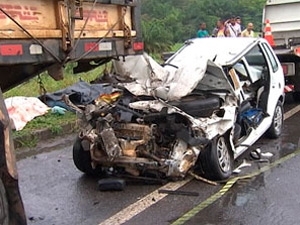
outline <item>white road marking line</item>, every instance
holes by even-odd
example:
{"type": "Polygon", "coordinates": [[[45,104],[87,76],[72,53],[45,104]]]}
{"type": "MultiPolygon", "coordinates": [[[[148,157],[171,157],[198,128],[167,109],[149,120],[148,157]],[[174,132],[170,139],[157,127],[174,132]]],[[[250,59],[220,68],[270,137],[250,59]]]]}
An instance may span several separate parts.
{"type": "MultiPolygon", "coordinates": [[[[162,199],[168,195],[159,193],[158,192],[159,189],[165,189],[174,191],[180,188],[191,181],[193,178],[189,177],[184,180],[177,182],[170,182],[149,194],[144,197],[136,202],[123,209],[106,220],[99,224],[100,225],[110,225],[114,224],[115,225],[124,223],[145,210],[162,199]]],[[[298,105],[290,110],[284,114],[284,120],[285,120],[291,117],[300,111],[300,105],[298,105]]]]}
{"type": "Polygon", "coordinates": [[[299,105],[295,107],[290,110],[284,114],[284,120],[285,120],[291,117],[296,114],[296,113],[300,111],[300,105],[299,105]]]}
{"type": "Polygon", "coordinates": [[[123,209],[111,217],[99,224],[100,225],[110,225],[114,224],[115,225],[124,223],[145,210],[154,204],[161,200],[169,194],[165,194],[159,193],[158,192],[159,189],[165,189],[174,191],[178,189],[188,183],[194,178],[191,177],[187,177],[186,179],[178,182],[170,182],[158,189],[157,189],[136,202],[123,209]]]}

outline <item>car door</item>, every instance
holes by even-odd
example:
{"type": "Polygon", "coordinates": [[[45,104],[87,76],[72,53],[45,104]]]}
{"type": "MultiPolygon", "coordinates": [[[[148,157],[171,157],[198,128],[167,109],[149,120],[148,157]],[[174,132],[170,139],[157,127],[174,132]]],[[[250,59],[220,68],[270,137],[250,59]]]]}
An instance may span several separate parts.
{"type": "Polygon", "coordinates": [[[269,45],[268,43],[262,42],[261,45],[263,51],[266,57],[268,65],[270,69],[269,71],[270,81],[269,99],[268,100],[267,110],[268,114],[273,115],[274,113],[275,108],[279,99],[282,99],[283,102],[284,88],[284,77],[281,65],[275,54],[269,45]]]}
{"type": "Polygon", "coordinates": [[[241,124],[242,130],[243,142],[237,144],[235,153],[235,157],[241,154],[246,148],[242,146],[250,146],[265,133],[272,123],[272,118],[269,105],[270,103],[274,104],[273,97],[278,98],[270,94],[271,88],[271,70],[269,62],[261,45],[258,43],[250,49],[233,67],[239,76],[242,88],[242,93],[243,101],[240,107],[238,115],[238,124],[241,124]],[[260,119],[250,121],[252,120],[246,120],[251,117],[260,119]],[[247,109],[240,109],[246,105],[247,109]],[[247,112],[249,112],[248,116],[243,116],[247,112]]]}

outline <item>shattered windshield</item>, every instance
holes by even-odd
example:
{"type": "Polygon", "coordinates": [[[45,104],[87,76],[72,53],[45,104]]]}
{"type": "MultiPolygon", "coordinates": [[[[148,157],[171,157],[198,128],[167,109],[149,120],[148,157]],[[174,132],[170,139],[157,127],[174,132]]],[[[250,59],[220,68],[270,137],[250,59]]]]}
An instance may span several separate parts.
{"type": "Polygon", "coordinates": [[[197,40],[193,40],[178,51],[162,66],[144,52],[144,55],[127,57],[125,62],[115,61],[115,68],[117,68],[117,73],[132,78],[133,82],[124,85],[126,89],[135,95],[142,95],[155,96],[169,101],[178,100],[185,96],[190,94],[194,89],[206,91],[218,91],[233,92],[233,89],[228,80],[227,75],[223,72],[221,60],[222,61],[229,59],[236,55],[232,53],[231,48],[223,45],[222,41],[219,49],[216,45],[213,50],[211,46],[208,46],[197,40]],[[226,49],[225,53],[221,50],[226,49]]]}
{"type": "Polygon", "coordinates": [[[231,85],[228,80],[227,76],[224,72],[222,68],[218,66],[211,61],[208,61],[208,64],[207,69],[204,76],[197,85],[196,90],[209,91],[214,91],[231,92],[233,89],[231,85]]]}
{"type": "Polygon", "coordinates": [[[189,71],[191,66],[195,69],[189,72],[188,76],[182,78],[183,85],[187,82],[183,79],[189,79],[193,78],[197,83],[194,85],[195,91],[217,91],[215,90],[222,91],[231,91],[232,88],[221,66],[211,61],[211,58],[214,59],[218,56],[211,52],[204,53],[199,51],[195,51],[190,47],[193,47],[188,45],[179,50],[171,59],[166,62],[165,68],[170,71],[174,70],[174,66],[178,67],[177,70],[178,71],[182,68],[189,69],[189,71]],[[204,69],[204,73],[194,74],[198,72],[195,65],[202,65],[202,69],[204,69]],[[194,55],[191,55],[191,51],[193,51],[194,55]]]}

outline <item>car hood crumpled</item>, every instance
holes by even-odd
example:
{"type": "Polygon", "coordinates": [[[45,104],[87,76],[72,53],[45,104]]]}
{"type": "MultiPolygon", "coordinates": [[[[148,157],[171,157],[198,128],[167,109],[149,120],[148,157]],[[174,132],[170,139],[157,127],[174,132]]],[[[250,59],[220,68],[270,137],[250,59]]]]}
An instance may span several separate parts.
{"type": "Polygon", "coordinates": [[[207,69],[210,68],[214,71],[215,78],[214,82],[223,85],[218,89],[232,89],[221,67],[216,64],[206,57],[200,56],[186,59],[181,61],[180,66],[176,66],[169,65],[164,67],[160,65],[151,57],[145,53],[143,55],[133,56],[128,56],[125,61],[114,61],[114,67],[117,74],[133,79],[133,82],[123,84],[125,88],[133,94],[138,96],[142,95],[153,96],[169,101],[178,100],[192,92],[201,82],[202,78],[204,83],[200,84],[204,87],[209,86],[213,89],[217,86],[207,83],[212,81],[212,79],[203,79],[203,77],[207,76],[207,69]]]}

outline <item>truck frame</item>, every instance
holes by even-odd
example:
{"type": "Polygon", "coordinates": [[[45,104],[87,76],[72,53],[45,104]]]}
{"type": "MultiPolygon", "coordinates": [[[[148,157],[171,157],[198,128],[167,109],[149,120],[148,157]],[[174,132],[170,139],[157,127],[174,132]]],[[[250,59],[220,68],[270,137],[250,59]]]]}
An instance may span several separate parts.
{"type": "Polygon", "coordinates": [[[73,70],[77,73],[87,71],[107,62],[113,58],[118,58],[140,53],[143,49],[143,43],[141,39],[140,20],[140,0],[21,0],[14,1],[6,0],[0,0],[0,22],[2,25],[0,29],[0,69],[2,73],[0,77],[0,84],[3,91],[15,86],[36,75],[43,71],[47,70],[49,75],[56,80],[63,80],[63,68],[66,63],[71,62],[77,62],[77,67],[73,70]]]}
{"type": "Polygon", "coordinates": [[[263,23],[269,19],[272,30],[272,34],[274,39],[275,44],[273,48],[277,56],[281,63],[285,76],[285,80],[286,84],[285,89],[286,92],[293,92],[293,96],[296,101],[300,101],[300,16],[299,12],[300,4],[300,0],[268,0],[264,8],[263,13],[263,23]]]}

